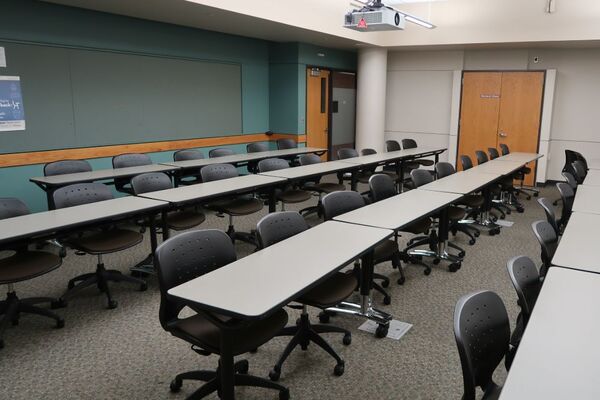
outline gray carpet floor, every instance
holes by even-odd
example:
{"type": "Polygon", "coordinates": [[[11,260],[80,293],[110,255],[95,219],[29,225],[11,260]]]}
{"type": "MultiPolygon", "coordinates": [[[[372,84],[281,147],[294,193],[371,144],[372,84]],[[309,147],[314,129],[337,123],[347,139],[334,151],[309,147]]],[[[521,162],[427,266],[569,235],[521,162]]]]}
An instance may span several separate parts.
{"type": "MultiPolygon", "coordinates": [[[[474,246],[469,246],[463,233],[454,240],[468,251],[461,270],[450,274],[444,264],[434,267],[431,276],[424,276],[420,266],[405,265],[406,283],[402,286],[396,285],[397,272],[388,264],[379,265],[376,271],[391,276],[392,305],[384,306],[380,294],[373,295],[377,306],[393,314],[396,319],[415,325],[401,340],[379,339],[357,329],[363,320],[339,316],[332,319],[333,323],[351,330],[354,337],[350,346],[344,346],[340,334],[327,334],[327,338],[346,361],[345,374],[340,377],[333,376],[334,360],[313,344],[307,351],[296,350],[284,365],[280,382],[290,388],[291,399],[459,399],[462,394],[462,374],[453,334],[453,314],[456,301],[463,295],[481,289],[494,290],[504,299],[513,327],[518,311],[515,293],[506,271],[506,261],[513,256],[525,253],[540,264],[539,246],[531,230],[530,223],[544,218],[543,211],[534,199],[522,200],[527,210],[522,214],[513,213],[506,218],[515,224],[503,230],[502,235],[491,237],[483,233],[474,246]]],[[[0,399],[183,399],[197,388],[197,383],[185,383],[181,393],[169,393],[169,383],[176,373],[197,369],[215,369],[218,356],[202,357],[191,351],[189,345],[162,330],[158,320],[159,292],[156,279],[148,278],[148,291],[141,292],[127,284],[113,285],[112,289],[119,304],[117,309],[105,310],[105,297],[92,289],[71,300],[68,307],[57,311],[65,318],[66,326],[61,330],[54,329],[51,321],[35,316],[23,315],[18,326],[9,328],[5,336],[6,347],[0,353],[0,399]]],[[[69,278],[95,269],[95,257],[76,255],[71,250],[60,268],[44,276],[16,285],[19,297],[44,296],[60,296],[69,278]]],[[[250,374],[266,376],[290,338],[276,338],[259,349],[258,353],[245,355],[250,362],[250,374]]],[[[107,267],[128,271],[129,267],[144,258],[150,248],[147,236],[145,242],[128,251],[104,257],[107,267]]],[[[277,392],[251,388],[240,388],[235,390],[239,399],[277,399],[277,392]]],[[[237,219],[236,224],[240,230],[250,230],[265,213],[237,219]]],[[[210,214],[202,227],[226,228],[227,220],[210,214]]],[[[241,258],[252,250],[247,244],[237,244],[238,253],[241,258]]],[[[553,186],[542,190],[542,195],[554,198],[558,197],[553,186]]],[[[496,379],[502,384],[507,374],[499,366],[496,379]]],[[[289,309],[290,321],[295,321],[297,312],[289,309]]],[[[305,208],[307,202],[287,209],[305,208]]],[[[316,217],[308,220],[312,224],[320,223],[316,217]]],[[[311,310],[315,322],[319,310],[311,310]]],[[[410,236],[401,238],[403,244],[410,236]]]]}

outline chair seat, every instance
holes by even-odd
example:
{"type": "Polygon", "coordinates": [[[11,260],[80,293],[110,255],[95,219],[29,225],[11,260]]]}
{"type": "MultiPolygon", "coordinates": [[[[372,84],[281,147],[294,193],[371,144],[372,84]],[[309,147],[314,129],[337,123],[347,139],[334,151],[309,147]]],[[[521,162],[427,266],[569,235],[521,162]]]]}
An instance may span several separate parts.
{"type": "MultiPolygon", "coordinates": [[[[271,339],[287,324],[288,315],[282,308],[266,318],[258,320],[233,331],[234,339],[232,345],[232,351],[234,356],[248,352],[259,347],[271,339]]],[[[216,325],[203,314],[196,314],[196,315],[180,320],[170,325],[168,329],[173,335],[198,346],[205,350],[215,354],[220,354],[220,328],[216,325]]],[[[215,317],[225,321],[229,320],[225,317],[215,317]]]]}
{"type": "Polygon", "coordinates": [[[59,267],[62,262],[61,258],[54,254],[46,252],[36,251],[25,251],[18,252],[6,258],[0,259],[0,284],[5,284],[17,282],[30,279],[42,275],[59,267]]]}
{"type": "Polygon", "coordinates": [[[337,191],[342,191],[346,190],[346,186],[342,184],[335,183],[329,182],[322,182],[315,184],[307,184],[305,188],[308,190],[311,190],[322,193],[331,193],[337,191]]]}
{"type": "Polygon", "coordinates": [[[423,234],[428,233],[432,223],[430,218],[423,218],[401,228],[400,231],[405,232],[416,234],[423,234]]]}
{"type": "Polygon", "coordinates": [[[369,171],[359,171],[357,175],[357,181],[361,183],[368,184],[369,182],[370,177],[373,175],[373,172],[369,171]]]}
{"type": "Polygon", "coordinates": [[[464,197],[459,201],[459,204],[464,205],[470,208],[479,208],[484,205],[485,200],[484,196],[480,195],[468,195],[464,197]]]}
{"type": "Polygon", "coordinates": [[[459,207],[450,206],[449,208],[448,206],[448,217],[450,221],[456,221],[460,220],[464,218],[466,214],[464,209],[459,207]]]}
{"type": "Polygon", "coordinates": [[[330,278],[313,288],[296,300],[298,302],[308,305],[320,308],[325,308],[333,306],[348,298],[354,291],[359,283],[353,273],[349,272],[350,273],[337,273],[330,278]]]}
{"type": "Polygon", "coordinates": [[[89,254],[104,254],[121,251],[129,248],[140,243],[143,239],[143,235],[138,232],[117,228],[113,229],[87,233],[83,236],[70,238],[66,241],[69,246],[89,254]]]}
{"type": "Polygon", "coordinates": [[[434,161],[433,160],[423,159],[417,159],[416,162],[417,163],[423,166],[430,166],[434,165],[434,161]]]}
{"type": "Polygon", "coordinates": [[[170,229],[177,230],[183,230],[192,228],[200,224],[205,221],[206,217],[203,213],[191,210],[179,210],[168,213],[167,218],[167,224],[170,229]]]}
{"type": "Polygon", "coordinates": [[[297,203],[306,201],[311,199],[312,195],[310,192],[304,190],[298,189],[288,189],[281,192],[277,194],[277,198],[281,201],[285,203],[297,203]]]}
{"type": "Polygon", "coordinates": [[[207,207],[215,209],[234,216],[247,215],[252,214],[259,211],[263,209],[264,204],[261,200],[253,197],[241,197],[213,203],[207,207]]]}
{"type": "Polygon", "coordinates": [[[381,260],[389,260],[394,253],[399,252],[399,248],[397,242],[392,239],[386,241],[375,247],[373,257],[376,263],[381,260]]]}
{"type": "Polygon", "coordinates": [[[384,169],[380,172],[389,176],[393,181],[397,181],[399,180],[399,176],[396,173],[389,170],[386,170],[384,169]]]}

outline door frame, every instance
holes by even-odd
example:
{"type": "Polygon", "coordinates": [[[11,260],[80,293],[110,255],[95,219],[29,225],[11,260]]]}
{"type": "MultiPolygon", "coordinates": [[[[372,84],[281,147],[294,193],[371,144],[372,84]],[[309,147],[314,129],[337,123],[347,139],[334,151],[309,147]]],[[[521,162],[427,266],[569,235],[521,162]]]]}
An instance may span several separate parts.
{"type": "MultiPolygon", "coordinates": [[[[327,154],[327,160],[330,161],[333,159],[332,148],[332,129],[331,131],[332,124],[333,80],[333,72],[341,72],[354,73],[356,77],[354,84],[355,91],[357,87],[357,70],[352,70],[340,68],[336,68],[307,64],[304,71],[305,75],[309,69],[316,68],[320,70],[325,70],[330,72],[330,77],[327,90],[328,92],[328,102],[327,106],[328,110],[328,115],[327,119],[328,129],[327,154]]],[[[306,81],[305,88],[305,127],[304,134],[306,135],[307,139],[306,145],[308,145],[307,124],[308,114],[308,81],[306,81]]],[[[356,141],[356,130],[355,128],[354,137],[354,144],[356,141]]],[[[355,102],[355,116],[356,114],[356,100],[355,102]]]]}
{"type": "MultiPolygon", "coordinates": [[[[530,70],[516,69],[498,69],[480,70],[476,69],[472,70],[466,70],[462,69],[461,74],[460,97],[459,102],[457,136],[456,147],[456,153],[455,158],[457,164],[459,157],[459,148],[461,129],[462,103],[463,97],[463,91],[464,77],[465,73],[492,73],[515,72],[539,72],[543,73],[543,80],[541,97],[540,108],[540,116],[538,124],[537,141],[537,145],[536,152],[539,152],[541,139],[541,133],[546,87],[546,80],[547,70],[543,69],[534,69],[530,70]]],[[[533,178],[534,186],[537,186],[537,175],[538,163],[536,160],[536,167],[533,172],[534,174],[533,178]]]]}

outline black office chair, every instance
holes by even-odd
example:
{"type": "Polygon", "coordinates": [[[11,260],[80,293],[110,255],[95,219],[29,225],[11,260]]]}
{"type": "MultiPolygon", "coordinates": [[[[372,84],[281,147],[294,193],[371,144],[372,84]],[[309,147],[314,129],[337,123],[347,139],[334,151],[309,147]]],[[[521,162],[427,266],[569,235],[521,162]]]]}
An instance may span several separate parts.
{"type": "Polygon", "coordinates": [[[61,160],[45,164],[43,171],[45,176],[51,176],[84,172],[89,172],[93,170],[89,162],[85,160],[61,160]]]}
{"type": "MultiPolygon", "coordinates": [[[[119,155],[112,157],[112,164],[114,169],[121,168],[125,168],[138,166],[151,165],[152,161],[150,157],[146,154],[138,153],[127,153],[119,155]]],[[[130,183],[130,178],[117,178],[114,180],[114,184],[117,191],[129,194],[133,193],[130,183]]]]}
{"type": "MultiPolygon", "coordinates": [[[[285,326],[288,320],[287,314],[282,308],[264,319],[242,323],[226,316],[201,310],[193,305],[179,301],[168,295],[168,290],[181,284],[225,266],[237,260],[235,250],[228,236],[222,231],[212,229],[185,232],[162,243],[156,251],[156,257],[161,298],[160,302],[159,317],[162,328],[174,336],[191,344],[194,351],[203,356],[215,354],[220,356],[219,366],[223,363],[234,364],[233,357],[252,351],[269,341],[285,326]],[[223,346],[222,336],[225,330],[230,339],[229,360],[222,354],[223,346]],[[188,317],[180,317],[180,312],[187,306],[197,312],[193,315],[188,317]]],[[[170,392],[179,392],[185,379],[207,382],[187,398],[191,399],[200,399],[221,390],[221,368],[210,371],[205,370],[184,372],[177,375],[170,384],[170,392]]],[[[247,360],[241,360],[234,363],[235,374],[233,384],[237,386],[252,386],[278,390],[280,399],[289,399],[289,392],[287,388],[266,379],[247,374],[249,367],[247,360]]]]}
{"type": "MultiPolygon", "coordinates": [[[[526,196],[527,200],[531,200],[531,193],[535,197],[539,197],[539,190],[529,187],[524,187],[525,176],[531,174],[533,170],[529,167],[525,166],[520,169],[514,174],[514,178],[520,182],[520,187],[515,188],[517,193],[521,193],[526,196]]],[[[501,146],[502,155],[506,155],[511,154],[507,144],[499,144],[500,148],[501,146]]]]}
{"type": "MultiPolygon", "coordinates": [[[[351,333],[343,328],[327,325],[312,325],[309,320],[308,305],[322,310],[336,305],[348,298],[358,285],[358,281],[353,273],[346,273],[338,272],[294,300],[302,305],[302,315],[295,325],[284,328],[277,336],[294,336],[269,374],[270,379],[275,381],[279,379],[282,365],[294,349],[299,345],[304,351],[311,342],[316,344],[333,357],[337,361],[333,372],[337,376],[341,376],[344,372],[344,362],[331,346],[318,334],[323,333],[343,333],[343,343],[348,346],[351,342],[351,333]]],[[[309,229],[308,225],[302,216],[296,212],[276,212],[263,217],[257,225],[257,235],[260,248],[265,248],[309,229]]],[[[297,272],[302,275],[302,270],[297,272]]]]}
{"type": "Polygon", "coordinates": [[[500,155],[497,149],[493,147],[488,147],[488,152],[490,161],[500,157],[500,155]]]}
{"type": "MultiPolygon", "coordinates": [[[[262,210],[263,206],[263,201],[251,195],[245,195],[241,196],[237,196],[213,202],[207,205],[207,208],[211,209],[219,213],[227,214],[229,219],[227,233],[230,237],[232,241],[241,240],[256,245],[256,240],[253,232],[239,232],[235,230],[234,223],[234,216],[241,216],[254,214],[262,210]]],[[[201,170],[202,182],[209,182],[232,178],[239,176],[238,170],[232,164],[214,164],[205,166],[201,170]]]]}
{"type": "Polygon", "coordinates": [[[558,246],[558,236],[550,223],[546,221],[537,221],[532,223],[532,228],[541,248],[541,255],[542,265],[539,270],[541,278],[545,277],[546,274],[551,265],[551,261],[555,253],[558,246]]]}
{"type": "Polygon", "coordinates": [[[518,256],[509,260],[507,264],[508,272],[513,285],[517,293],[520,310],[516,323],[515,328],[511,336],[511,345],[516,348],[519,344],[532,312],[542,285],[538,271],[533,261],[528,256],[518,256]]]}
{"type": "MultiPolygon", "coordinates": [[[[247,144],[246,149],[247,153],[252,153],[265,152],[269,150],[267,143],[261,142],[256,142],[247,144]]],[[[249,161],[247,167],[248,171],[253,174],[258,173],[258,161],[249,161]]]]}
{"type": "MultiPolygon", "coordinates": [[[[398,269],[400,273],[399,284],[404,284],[405,277],[399,260],[423,266],[425,275],[429,275],[431,271],[431,267],[421,261],[419,257],[411,255],[409,250],[421,246],[426,245],[434,249],[437,245],[437,238],[434,232],[430,230],[432,223],[431,218],[427,217],[418,220],[402,228],[401,232],[409,233],[417,235],[410,240],[407,247],[396,255],[395,251],[398,246],[396,233],[394,240],[385,243],[387,247],[380,249],[389,252],[380,251],[381,256],[387,255],[388,261],[392,255],[398,260],[391,258],[393,267],[398,269]],[[390,246],[395,242],[395,247],[390,246]]],[[[397,195],[395,184],[389,176],[381,174],[377,174],[372,176],[369,182],[370,192],[370,198],[372,202],[378,202],[397,195]]],[[[381,257],[382,261],[387,261],[381,257]]],[[[342,207],[341,203],[338,207],[342,207]]],[[[339,201],[342,203],[343,199],[339,201]]]]}
{"type": "Polygon", "coordinates": [[[579,184],[583,183],[587,175],[587,171],[583,162],[577,160],[572,163],[572,172],[576,180],[579,184]]]}
{"type": "Polygon", "coordinates": [[[571,215],[575,195],[568,183],[560,182],[555,184],[557,188],[561,197],[561,200],[563,204],[560,219],[560,226],[566,227],[571,215]]]}
{"type": "MultiPolygon", "coordinates": [[[[505,207],[507,210],[506,214],[510,214],[510,206],[514,207],[515,210],[520,213],[524,212],[524,208],[518,200],[516,196],[517,191],[513,183],[513,176],[509,175],[501,178],[498,182],[500,189],[500,199],[495,203],[505,207]]],[[[478,150],[476,152],[476,156],[479,166],[489,161],[487,154],[484,151],[478,150]]]]}
{"type": "Polygon", "coordinates": [[[510,327],[507,311],[501,299],[496,293],[489,291],[480,291],[461,297],[456,305],[454,313],[454,332],[461,363],[463,375],[463,400],[477,400],[476,388],[480,387],[483,392],[482,400],[493,400],[498,399],[502,388],[493,381],[493,375],[495,370],[505,356],[509,353],[510,327]]]}
{"type": "MultiPolygon", "coordinates": [[[[9,324],[17,325],[20,317],[23,313],[45,316],[56,321],[56,328],[62,328],[65,320],[47,309],[35,306],[42,303],[54,303],[56,299],[45,297],[40,297],[20,299],[15,292],[14,284],[41,276],[59,267],[62,262],[62,258],[50,252],[32,251],[28,249],[27,243],[14,245],[13,254],[5,254],[0,257],[0,285],[7,285],[7,294],[5,300],[0,301],[0,314],[4,316],[0,321],[0,349],[4,348],[3,335],[9,324]]],[[[16,198],[0,198],[0,220],[30,214],[29,210],[25,204],[16,198]]]]}
{"type": "Polygon", "coordinates": [[[567,172],[562,172],[561,174],[565,179],[566,183],[570,186],[574,193],[576,193],[577,188],[578,184],[577,180],[575,178],[571,173],[567,172]]]}
{"type": "Polygon", "coordinates": [[[276,140],[278,150],[293,149],[298,147],[297,144],[296,140],[288,138],[281,138],[276,140]]]}
{"type": "Polygon", "coordinates": [[[468,170],[474,167],[471,159],[468,155],[460,155],[460,159],[462,168],[462,170],[468,170]]]}
{"type": "MultiPolygon", "coordinates": [[[[416,141],[412,139],[402,139],[402,148],[405,150],[409,149],[416,148],[418,147],[416,141]]],[[[431,166],[435,163],[434,162],[433,160],[423,159],[417,159],[412,162],[417,163],[423,166],[431,166]]]]}
{"type": "MultiPolygon", "coordinates": [[[[355,149],[351,148],[342,148],[337,150],[337,155],[339,160],[341,160],[358,157],[359,153],[355,149]]],[[[356,181],[367,185],[370,177],[373,173],[372,169],[365,169],[357,172],[356,181]]],[[[340,184],[345,180],[351,180],[351,173],[338,173],[338,180],[340,184]]]]}
{"type": "Polygon", "coordinates": [[[215,158],[233,155],[235,155],[235,153],[232,149],[228,148],[214,148],[209,151],[209,158],[215,158]]]}
{"type": "MultiPolygon", "coordinates": [[[[399,182],[399,177],[395,170],[395,166],[384,166],[384,168],[378,173],[382,173],[387,175],[393,180],[396,182],[399,182]]],[[[366,148],[361,150],[361,156],[363,156],[377,154],[377,151],[371,148],[366,148]]],[[[376,167],[372,167],[372,173],[375,173],[376,167]]]]}
{"type": "Polygon", "coordinates": [[[574,162],[576,161],[580,161],[583,165],[586,172],[588,170],[588,166],[586,158],[580,153],[576,151],[570,150],[565,150],[565,164],[562,170],[563,171],[567,171],[569,166],[574,162]]]}
{"type": "Polygon", "coordinates": [[[399,142],[395,140],[386,140],[385,145],[386,143],[386,151],[389,152],[402,150],[399,142]]]}
{"type": "MultiPolygon", "coordinates": [[[[492,203],[491,207],[495,210],[500,214],[500,219],[505,219],[506,215],[511,213],[511,211],[508,207],[502,204],[502,200],[494,199],[492,203]]],[[[462,168],[465,171],[473,168],[473,163],[469,155],[460,155],[460,159],[462,168]]],[[[494,198],[499,196],[501,192],[499,186],[494,185],[490,188],[491,194],[494,198]]],[[[494,213],[490,212],[492,215],[494,220],[497,220],[499,218],[494,213]]]]}
{"type": "MultiPolygon", "coordinates": [[[[320,218],[321,212],[322,197],[323,195],[337,191],[342,191],[346,190],[346,186],[342,184],[333,182],[320,182],[321,177],[315,177],[302,183],[302,189],[316,193],[319,199],[317,205],[308,207],[300,211],[301,214],[305,216],[312,213],[317,213],[320,218]]],[[[314,154],[305,154],[299,157],[299,163],[301,166],[321,163],[322,161],[318,155],[314,154]]]]}
{"type": "MultiPolygon", "coordinates": [[[[402,177],[404,185],[411,183],[410,175],[410,171],[413,169],[419,168],[420,164],[418,162],[408,161],[403,163],[403,177],[402,177]]],[[[386,143],[386,152],[400,151],[401,147],[399,142],[395,140],[386,140],[385,145],[386,143]]],[[[395,167],[384,167],[384,171],[387,170],[396,173],[395,167]]]]}
{"type": "MultiPolygon", "coordinates": [[[[194,170],[187,169],[184,171],[178,171],[177,182],[179,184],[188,185],[195,184],[201,182],[200,169],[192,169],[194,170]]],[[[205,159],[204,155],[201,151],[194,149],[181,149],[183,150],[178,150],[173,153],[173,159],[175,162],[182,161],[187,161],[205,159]]]]}
{"type": "MultiPolygon", "coordinates": [[[[65,306],[67,300],[85,288],[95,286],[106,295],[108,308],[113,309],[117,307],[117,303],[112,297],[108,282],[127,282],[139,285],[141,291],[145,291],[147,286],[144,280],[125,275],[117,270],[106,270],[103,261],[103,255],[126,250],[142,242],[143,235],[135,231],[119,228],[115,226],[110,226],[84,232],[67,237],[62,240],[64,244],[78,251],[97,256],[97,267],[95,273],[88,273],[75,277],[68,282],[68,289],[58,302],[56,306],[65,306]]],[[[55,204],[57,209],[70,207],[112,199],[113,195],[109,187],[99,183],[79,183],[57,189],[53,195],[55,204]]]]}
{"type": "MultiPolygon", "coordinates": [[[[296,188],[289,186],[283,189],[277,189],[275,193],[276,200],[282,202],[282,211],[285,211],[285,204],[292,204],[304,202],[312,198],[312,194],[305,190],[296,188]]],[[[258,164],[258,171],[261,173],[289,168],[290,166],[286,160],[278,158],[262,159],[258,164]]]]}
{"type": "Polygon", "coordinates": [[[543,197],[536,200],[540,204],[544,211],[548,222],[552,225],[557,235],[561,236],[562,232],[562,224],[560,218],[557,216],[556,211],[550,199],[543,197]]]}
{"type": "Polygon", "coordinates": [[[487,155],[484,151],[480,150],[476,150],[475,152],[478,165],[481,165],[489,161],[489,159],[487,155]]]}

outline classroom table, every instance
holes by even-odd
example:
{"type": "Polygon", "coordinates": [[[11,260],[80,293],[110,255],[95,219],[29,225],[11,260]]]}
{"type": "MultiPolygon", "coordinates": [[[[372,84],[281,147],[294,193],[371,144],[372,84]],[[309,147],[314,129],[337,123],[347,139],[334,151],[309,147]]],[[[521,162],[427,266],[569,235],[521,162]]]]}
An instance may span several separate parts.
{"type": "Polygon", "coordinates": [[[504,176],[513,174],[514,173],[524,166],[526,162],[518,161],[510,161],[504,160],[496,159],[484,163],[463,172],[474,171],[472,172],[495,174],[504,176]]]}
{"type": "Polygon", "coordinates": [[[521,340],[500,396],[498,400],[515,400],[532,399],[555,400],[575,399],[580,400],[600,400],[600,385],[596,382],[600,352],[598,337],[600,330],[600,316],[596,308],[600,301],[600,274],[596,274],[556,267],[551,267],[547,274],[526,329],[521,340]]]}
{"type": "Polygon", "coordinates": [[[160,172],[171,173],[179,168],[167,165],[155,164],[141,166],[95,170],[87,172],[83,172],[30,178],[30,181],[34,183],[45,191],[49,209],[54,209],[53,193],[58,188],[73,184],[101,181],[112,180],[119,178],[126,178],[131,177],[145,173],[160,172]]]}
{"type": "Polygon", "coordinates": [[[543,154],[537,153],[515,152],[493,159],[493,161],[510,161],[519,162],[523,164],[523,165],[536,160],[543,157],[543,154]]]}
{"type": "Polygon", "coordinates": [[[428,184],[419,187],[418,190],[424,190],[438,192],[452,193],[464,195],[477,191],[501,177],[501,174],[489,171],[481,171],[480,166],[464,171],[458,172],[436,180],[428,184]]]}
{"type": "Polygon", "coordinates": [[[600,186],[594,186],[578,185],[577,190],[573,204],[572,209],[574,211],[596,214],[600,214],[600,186]]]}
{"type": "Polygon", "coordinates": [[[596,246],[598,246],[598,230],[600,226],[600,213],[592,214],[580,212],[573,212],[565,229],[551,263],[557,266],[576,269],[591,272],[600,273],[600,260],[596,246]]]}
{"type": "MultiPolygon", "coordinates": [[[[379,319],[376,310],[372,309],[369,295],[371,287],[373,268],[372,249],[389,238],[393,233],[389,230],[332,221],[328,221],[314,227],[197,278],[170,289],[167,294],[194,307],[209,311],[243,320],[260,319],[280,309],[357,258],[363,257],[361,293],[364,297],[363,305],[367,317],[379,319]]],[[[224,399],[234,399],[233,378],[234,374],[233,365],[228,362],[221,363],[222,385],[222,395],[224,399]]],[[[229,339],[226,331],[221,331],[221,360],[229,359],[231,355],[229,339]]],[[[378,321],[385,326],[389,326],[389,321],[378,321]]]]}
{"type": "Polygon", "coordinates": [[[332,161],[295,167],[276,170],[260,173],[257,175],[276,177],[293,181],[309,179],[335,173],[351,171],[358,169],[356,165],[347,163],[340,160],[338,161],[332,161]]]}
{"type": "Polygon", "coordinates": [[[591,169],[589,170],[588,170],[585,178],[583,182],[583,186],[593,186],[600,187],[600,170],[595,169],[591,169]]]}

